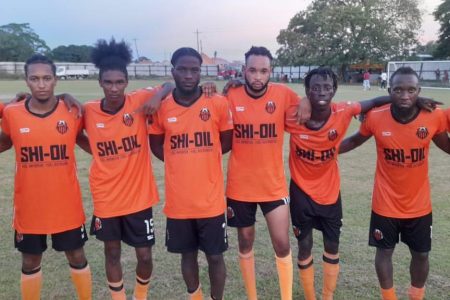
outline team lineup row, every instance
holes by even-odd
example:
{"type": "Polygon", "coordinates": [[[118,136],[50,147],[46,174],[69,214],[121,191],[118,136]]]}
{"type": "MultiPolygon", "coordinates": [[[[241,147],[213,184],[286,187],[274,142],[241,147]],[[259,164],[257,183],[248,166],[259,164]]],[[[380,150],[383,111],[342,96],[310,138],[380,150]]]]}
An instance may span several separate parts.
{"type": "Polygon", "coordinates": [[[78,106],[70,110],[53,94],[56,85],[55,66],[46,56],[34,55],[25,64],[26,83],[32,95],[27,100],[9,104],[3,107],[0,140],[0,153],[14,146],[16,155],[13,226],[15,230],[15,246],[22,254],[21,294],[23,299],[39,299],[42,284],[41,259],[47,247],[46,236],[51,235],[53,249],[65,252],[79,299],[92,299],[91,273],[83,248],[87,235],[74,155],[75,143],[93,156],[89,179],[94,207],[90,233],[104,243],[106,276],[112,299],[126,299],[120,257],[122,241],[135,248],[137,261],[134,299],[147,299],[152,269],[152,248],[154,241],[152,207],[159,199],[151,164],[150,151],[165,164],[165,185],[166,245],[169,252],[181,254],[181,268],[189,299],[203,299],[197,258],[199,249],[205,253],[208,263],[211,299],[223,299],[226,274],[223,252],[228,248],[227,226],[237,228],[240,266],[247,299],[257,299],[253,248],[256,210],[260,207],[266,220],[275,254],[280,290],[280,299],[292,299],[293,267],[289,241],[290,215],[298,246],[297,263],[305,299],[315,299],[312,228],[322,231],[324,244],[322,299],[332,299],[339,274],[339,243],[342,213],[337,155],[356,148],[374,135],[377,144],[377,162],[373,194],[369,245],[376,247],[375,265],[383,299],[396,299],[391,258],[396,244],[401,240],[409,247],[411,254],[411,274],[410,299],[423,299],[428,271],[428,254],[431,248],[432,213],[428,175],[428,154],[431,140],[445,152],[450,153],[450,110],[434,109],[435,102],[419,97],[420,88],[417,74],[411,68],[400,68],[390,78],[389,96],[358,102],[332,103],[337,87],[337,76],[328,68],[313,69],[305,78],[306,99],[302,99],[285,85],[270,83],[272,55],[265,47],[252,47],[245,55],[244,84],[232,83],[226,95],[210,94],[199,86],[202,58],[193,48],[179,48],[172,56],[172,75],[175,83],[124,93],[128,83],[127,65],[131,62],[131,51],[124,42],[99,40],[92,53],[92,61],[99,70],[99,83],[104,93],[103,99],[85,102],[82,114],[78,106]],[[290,133],[290,187],[286,183],[283,166],[283,136],[285,131],[290,133]],[[365,113],[359,132],[344,139],[352,117],[365,113]],[[231,150],[225,189],[221,155],[231,150]],[[40,219],[33,218],[38,210],[40,219]]]}

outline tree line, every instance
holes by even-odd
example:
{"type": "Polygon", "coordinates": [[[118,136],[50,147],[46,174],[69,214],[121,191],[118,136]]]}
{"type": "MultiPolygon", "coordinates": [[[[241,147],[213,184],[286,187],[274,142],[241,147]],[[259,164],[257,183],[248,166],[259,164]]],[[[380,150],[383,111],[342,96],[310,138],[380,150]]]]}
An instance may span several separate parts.
{"type": "MultiPolygon", "coordinates": [[[[348,65],[362,62],[381,63],[391,60],[401,60],[408,56],[409,50],[416,49],[416,53],[432,54],[435,59],[450,59],[450,0],[444,0],[437,8],[433,14],[440,27],[438,40],[424,45],[419,44],[417,38],[421,25],[421,13],[418,7],[418,0],[314,0],[306,10],[298,12],[291,20],[287,28],[280,31],[277,40],[281,46],[277,52],[277,62],[282,65],[326,65],[338,67],[342,72],[348,65]]],[[[44,53],[56,61],[73,62],[89,62],[92,46],[84,45],[61,45],[51,50],[44,40],[32,29],[28,23],[11,23],[0,27],[0,61],[23,61],[36,52],[44,53]]]]}
{"type": "Polygon", "coordinates": [[[42,53],[50,57],[55,61],[68,62],[90,62],[90,53],[93,47],[85,45],[70,45],[66,46],[62,45],[55,48],[51,49],[41,37],[31,28],[29,23],[11,23],[6,25],[0,26],[0,61],[12,61],[21,62],[25,60],[35,53],[42,53]]]}

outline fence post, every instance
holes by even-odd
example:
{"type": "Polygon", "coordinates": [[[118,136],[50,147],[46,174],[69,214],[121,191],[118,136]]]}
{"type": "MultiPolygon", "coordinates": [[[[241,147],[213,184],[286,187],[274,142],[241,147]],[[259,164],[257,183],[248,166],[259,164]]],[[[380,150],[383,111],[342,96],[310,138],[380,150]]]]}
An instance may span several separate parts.
{"type": "Polygon", "coordinates": [[[151,65],[149,65],[149,76],[151,76],[151,65]]]}
{"type": "Polygon", "coordinates": [[[165,75],[163,76],[167,76],[167,67],[168,66],[164,65],[164,73],[165,75]]]}

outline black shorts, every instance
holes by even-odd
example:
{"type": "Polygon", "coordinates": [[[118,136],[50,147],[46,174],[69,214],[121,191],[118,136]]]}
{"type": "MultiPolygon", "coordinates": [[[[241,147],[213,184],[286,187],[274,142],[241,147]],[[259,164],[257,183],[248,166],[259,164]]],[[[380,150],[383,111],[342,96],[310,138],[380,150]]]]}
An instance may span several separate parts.
{"type": "Polygon", "coordinates": [[[155,244],[154,225],[152,211],[151,207],[141,211],[122,216],[106,218],[101,218],[93,216],[91,224],[90,233],[91,235],[95,235],[98,240],[105,241],[115,241],[120,240],[132,247],[149,247],[155,244]]]}
{"type": "Polygon", "coordinates": [[[399,235],[402,242],[406,244],[411,250],[418,252],[428,252],[431,250],[432,228],[432,213],[421,217],[404,219],[387,217],[379,215],[372,211],[370,223],[369,240],[369,245],[379,248],[388,249],[393,249],[399,241],[399,235]]]}
{"type": "MultiPolygon", "coordinates": [[[[59,233],[51,234],[52,244],[52,248],[57,251],[69,251],[78,249],[84,246],[85,243],[88,239],[84,224],[79,227],[59,233]]],[[[14,236],[14,241],[15,247],[21,252],[27,254],[42,254],[47,248],[47,234],[22,234],[15,231],[14,236]]]]}
{"type": "Polygon", "coordinates": [[[294,234],[300,241],[310,234],[313,228],[322,231],[324,238],[334,242],[339,242],[343,215],[340,193],[336,202],[330,205],[322,205],[317,203],[291,180],[290,185],[290,195],[291,199],[290,206],[290,210],[294,234]]]}
{"type": "Polygon", "coordinates": [[[214,217],[194,219],[177,219],[167,218],[166,229],[166,246],[168,251],[174,253],[187,253],[195,251],[199,249],[203,251],[206,255],[216,255],[221,254],[228,248],[227,229],[225,214],[214,217]]]}
{"type": "Polygon", "coordinates": [[[290,201],[288,197],[282,199],[273,201],[263,202],[250,202],[240,201],[228,198],[227,199],[227,215],[228,225],[231,227],[235,227],[239,228],[253,226],[256,221],[256,216],[257,206],[259,205],[262,212],[264,216],[271,211],[282,205],[288,205],[290,201]]]}

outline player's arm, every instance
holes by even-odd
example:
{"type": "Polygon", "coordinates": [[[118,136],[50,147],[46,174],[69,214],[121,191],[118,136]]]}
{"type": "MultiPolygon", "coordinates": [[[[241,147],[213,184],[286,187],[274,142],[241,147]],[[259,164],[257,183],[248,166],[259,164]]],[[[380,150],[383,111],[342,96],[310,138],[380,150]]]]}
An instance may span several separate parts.
{"type": "Polygon", "coordinates": [[[295,117],[298,124],[303,124],[310,120],[311,116],[311,110],[312,112],[311,104],[310,100],[306,97],[303,97],[299,102],[296,113],[295,112],[295,117]]]}
{"type": "Polygon", "coordinates": [[[77,109],[77,117],[80,118],[83,116],[83,112],[84,112],[82,104],[75,98],[70,94],[66,93],[64,93],[56,95],[56,98],[59,99],[63,100],[64,103],[70,112],[73,107],[77,109]]]}
{"type": "Polygon", "coordinates": [[[3,132],[1,132],[0,135],[0,153],[5,151],[11,148],[12,146],[12,142],[10,136],[6,134],[3,132]]]}
{"type": "Polygon", "coordinates": [[[156,134],[150,134],[149,137],[150,146],[153,154],[159,159],[162,161],[164,161],[164,152],[163,147],[165,138],[165,134],[160,134],[154,135],[156,134]]]}
{"type": "Polygon", "coordinates": [[[76,141],[77,145],[86,152],[90,154],[92,154],[88,137],[84,134],[84,131],[81,131],[77,136],[76,141]]]}
{"type": "MultiPolygon", "coordinates": [[[[386,104],[391,103],[392,101],[390,96],[380,96],[369,100],[364,100],[359,102],[361,106],[361,112],[362,114],[366,113],[373,108],[385,105],[386,104]]],[[[434,110],[437,106],[438,105],[442,105],[442,103],[434,100],[430,98],[422,97],[418,97],[417,99],[417,103],[416,105],[421,109],[425,110],[430,111],[434,110]]]]}
{"type": "Polygon", "coordinates": [[[435,135],[432,140],[436,146],[445,152],[449,154],[450,154],[450,139],[446,131],[435,135]]]}
{"type": "Polygon", "coordinates": [[[245,81],[242,79],[243,80],[237,79],[230,79],[226,84],[223,89],[222,94],[226,96],[230,88],[237,88],[241,86],[245,85],[245,81]]]}
{"type": "Polygon", "coordinates": [[[158,90],[154,95],[135,111],[133,112],[135,113],[142,112],[146,115],[149,116],[156,112],[159,108],[161,104],[161,101],[171,93],[175,87],[175,85],[171,82],[166,82],[162,84],[161,89],[158,90]]]}
{"type": "Polygon", "coordinates": [[[229,152],[231,150],[232,146],[233,129],[228,130],[222,131],[220,133],[220,140],[221,144],[222,154],[229,152]]]}
{"type": "Polygon", "coordinates": [[[345,153],[354,149],[358,147],[368,140],[369,138],[370,140],[371,135],[367,136],[362,135],[359,131],[351,136],[344,139],[340,145],[339,151],[340,155],[341,153],[345,153]]]}

